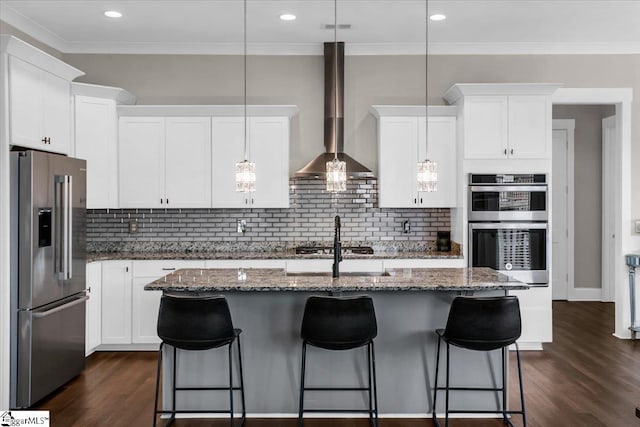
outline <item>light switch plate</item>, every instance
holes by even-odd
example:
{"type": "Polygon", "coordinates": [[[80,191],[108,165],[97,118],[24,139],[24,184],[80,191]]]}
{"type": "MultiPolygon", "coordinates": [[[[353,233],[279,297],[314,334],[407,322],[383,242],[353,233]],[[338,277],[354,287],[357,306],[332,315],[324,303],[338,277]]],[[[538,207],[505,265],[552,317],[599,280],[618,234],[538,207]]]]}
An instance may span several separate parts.
{"type": "Polygon", "coordinates": [[[635,222],[635,231],[636,233],[640,233],[640,220],[636,221],[635,222]]]}
{"type": "Polygon", "coordinates": [[[135,220],[130,220],[129,223],[129,234],[134,234],[138,233],[139,229],[138,226],[138,222],[135,220]]]}

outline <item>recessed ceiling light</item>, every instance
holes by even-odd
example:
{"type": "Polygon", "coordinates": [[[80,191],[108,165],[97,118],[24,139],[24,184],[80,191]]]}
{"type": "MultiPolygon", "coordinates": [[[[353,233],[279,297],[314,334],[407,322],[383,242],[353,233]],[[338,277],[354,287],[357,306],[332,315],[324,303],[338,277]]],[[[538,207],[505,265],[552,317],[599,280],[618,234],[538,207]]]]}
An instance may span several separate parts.
{"type": "Polygon", "coordinates": [[[434,14],[430,16],[430,20],[435,21],[442,21],[446,19],[446,15],[440,14],[434,14]]]}
{"type": "Polygon", "coordinates": [[[105,10],[104,15],[110,18],[120,18],[123,16],[121,12],[110,10],[112,11],[106,11],[105,10]]]}
{"type": "Polygon", "coordinates": [[[296,19],[296,15],[288,13],[286,13],[280,15],[280,19],[284,21],[292,21],[296,19]]]}

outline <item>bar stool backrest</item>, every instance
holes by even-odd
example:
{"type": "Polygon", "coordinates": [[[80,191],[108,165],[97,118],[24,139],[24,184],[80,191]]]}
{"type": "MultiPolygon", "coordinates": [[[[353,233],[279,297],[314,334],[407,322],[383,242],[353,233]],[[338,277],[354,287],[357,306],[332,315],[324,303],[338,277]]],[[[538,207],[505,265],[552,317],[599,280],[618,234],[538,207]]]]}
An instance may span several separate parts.
{"type": "Polygon", "coordinates": [[[157,327],[157,332],[162,341],[177,348],[188,350],[200,350],[218,347],[228,343],[234,338],[234,329],[227,301],[223,296],[201,297],[187,297],[167,295],[163,295],[161,299],[157,327]]]}
{"type": "Polygon", "coordinates": [[[518,298],[514,296],[474,298],[466,297],[456,297],[452,303],[444,334],[447,341],[454,345],[473,350],[488,351],[498,349],[512,344],[521,336],[521,318],[518,298]]]}
{"type": "Polygon", "coordinates": [[[345,298],[318,296],[312,296],[307,299],[302,323],[301,334],[302,338],[314,345],[329,349],[347,349],[359,347],[373,340],[377,335],[377,325],[374,307],[371,297],[365,296],[345,298]]]}

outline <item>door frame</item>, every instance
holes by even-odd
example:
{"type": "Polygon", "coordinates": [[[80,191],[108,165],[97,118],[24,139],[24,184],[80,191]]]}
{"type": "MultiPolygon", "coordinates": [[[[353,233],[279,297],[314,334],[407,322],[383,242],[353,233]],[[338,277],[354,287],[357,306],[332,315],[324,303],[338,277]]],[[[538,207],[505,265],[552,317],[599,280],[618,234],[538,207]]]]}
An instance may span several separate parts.
{"type": "Polygon", "coordinates": [[[574,234],[574,181],[575,141],[574,143],[575,125],[575,119],[553,119],[552,130],[566,131],[567,141],[567,213],[567,267],[567,301],[585,300],[580,291],[576,291],[575,285],[574,234]]]}
{"type": "Polygon", "coordinates": [[[631,110],[633,95],[633,88],[560,88],[552,95],[552,104],[589,105],[597,104],[615,105],[616,129],[616,142],[619,148],[616,152],[614,163],[616,167],[613,185],[615,186],[614,202],[615,222],[615,233],[617,237],[615,243],[615,258],[618,263],[614,266],[615,284],[615,325],[614,336],[624,339],[631,339],[631,334],[628,328],[630,324],[630,300],[627,282],[627,269],[624,258],[624,254],[633,251],[632,246],[634,242],[631,215],[631,128],[632,123],[631,110]]]}
{"type": "MultiPolygon", "coordinates": [[[[601,120],[602,124],[602,169],[603,173],[602,180],[602,276],[602,302],[609,302],[615,301],[615,286],[611,286],[615,281],[615,276],[612,272],[612,267],[608,266],[609,257],[615,249],[611,247],[611,240],[609,236],[611,233],[609,226],[611,222],[611,210],[606,209],[607,202],[604,198],[608,191],[615,190],[615,172],[614,168],[610,168],[611,160],[615,161],[615,138],[606,145],[604,137],[605,122],[613,122],[613,126],[614,132],[618,132],[615,121],[615,116],[610,116],[601,120]],[[605,171],[608,171],[608,176],[605,176],[605,171]],[[610,184],[605,188],[605,183],[610,184]],[[605,165],[608,160],[609,165],[605,165]]],[[[615,224],[613,232],[615,235],[615,224]]]]}

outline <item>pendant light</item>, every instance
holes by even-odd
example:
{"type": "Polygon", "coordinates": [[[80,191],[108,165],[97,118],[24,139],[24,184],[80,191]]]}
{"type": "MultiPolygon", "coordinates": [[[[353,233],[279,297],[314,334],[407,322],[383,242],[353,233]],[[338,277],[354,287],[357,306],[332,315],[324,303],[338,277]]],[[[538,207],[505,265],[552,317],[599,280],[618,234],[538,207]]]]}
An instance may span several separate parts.
{"type": "Polygon", "coordinates": [[[246,6],[247,0],[244,0],[243,5],[244,23],[243,27],[244,59],[244,141],[244,160],[236,163],[236,192],[254,192],[256,183],[255,163],[248,160],[247,123],[247,27],[246,23],[247,19],[246,6]]]}
{"type": "MultiPolygon", "coordinates": [[[[346,162],[338,160],[337,149],[334,152],[334,159],[326,163],[326,190],[334,193],[346,191],[346,183],[347,179],[346,168],[346,162]]],[[[336,53],[338,51],[337,32],[337,0],[334,0],[334,49],[336,53]]],[[[338,121],[337,117],[338,107],[338,98],[336,95],[335,100],[334,122],[333,131],[334,144],[337,140],[337,131],[338,121]]],[[[335,76],[337,76],[338,65],[337,54],[334,57],[335,76]]],[[[338,92],[338,79],[335,77],[336,93],[338,92]]]]}
{"type": "Polygon", "coordinates": [[[425,17],[425,100],[425,160],[417,164],[417,190],[421,192],[437,192],[437,181],[438,177],[437,172],[437,163],[428,159],[428,27],[429,15],[428,0],[425,0],[425,8],[426,10],[425,17]]]}

